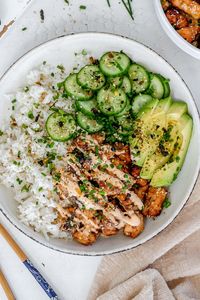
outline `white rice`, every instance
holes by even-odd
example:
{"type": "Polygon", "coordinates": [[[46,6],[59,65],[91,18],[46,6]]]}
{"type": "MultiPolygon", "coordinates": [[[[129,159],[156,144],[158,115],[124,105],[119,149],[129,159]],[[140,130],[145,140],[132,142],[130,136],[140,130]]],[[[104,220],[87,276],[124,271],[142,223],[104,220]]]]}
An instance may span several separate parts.
{"type": "MultiPolygon", "coordinates": [[[[2,127],[3,134],[0,138],[0,181],[9,188],[13,188],[15,192],[15,199],[18,203],[18,215],[20,220],[25,224],[34,227],[35,231],[42,232],[47,238],[49,234],[54,237],[67,237],[67,233],[63,232],[59,229],[59,225],[54,223],[57,217],[57,213],[55,209],[57,204],[52,177],[50,173],[49,167],[40,165],[37,161],[46,157],[48,152],[54,152],[61,157],[66,153],[67,147],[67,143],[62,143],[50,141],[46,143],[41,142],[42,137],[46,134],[44,127],[47,116],[53,112],[49,108],[56,101],[52,99],[56,95],[57,83],[63,81],[67,74],[56,67],[51,67],[45,64],[38,69],[30,72],[27,77],[27,87],[21,89],[14,95],[9,96],[12,101],[13,111],[11,108],[11,116],[16,121],[16,126],[12,127],[8,121],[2,127]],[[35,119],[38,114],[40,114],[38,121],[35,123],[35,119]],[[31,119],[30,112],[35,118],[31,119]]],[[[65,99],[59,98],[55,106],[62,108],[69,112],[73,112],[73,101],[69,99],[65,99]]],[[[61,162],[57,157],[53,162],[58,167],[61,162]]]]}

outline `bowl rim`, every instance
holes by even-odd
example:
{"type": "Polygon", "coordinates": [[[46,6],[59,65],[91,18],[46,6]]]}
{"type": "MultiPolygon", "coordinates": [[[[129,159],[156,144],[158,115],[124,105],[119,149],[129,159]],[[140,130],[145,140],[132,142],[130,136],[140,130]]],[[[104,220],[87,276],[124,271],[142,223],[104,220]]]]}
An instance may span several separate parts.
{"type": "MultiPolygon", "coordinates": [[[[170,218],[168,222],[163,225],[154,233],[150,235],[142,241],[136,245],[125,247],[127,248],[122,248],[114,250],[107,250],[99,252],[87,252],[87,250],[79,251],[81,250],[69,250],[61,249],[60,250],[58,246],[54,246],[44,242],[39,241],[38,239],[32,236],[20,227],[20,225],[17,225],[11,216],[7,216],[6,209],[0,206],[0,211],[12,225],[16,228],[27,237],[41,245],[49,249],[62,253],[81,256],[102,256],[115,254],[131,250],[147,242],[160,233],[166,228],[174,221],[185,206],[193,191],[196,185],[198,178],[200,174],[200,156],[199,158],[197,167],[191,188],[191,190],[182,206],[177,211],[175,215],[170,218]]],[[[146,48],[158,56],[166,63],[172,68],[179,77],[186,87],[191,96],[192,102],[196,111],[199,121],[200,119],[200,114],[194,98],[188,86],[184,80],[180,75],[176,69],[164,58],[154,50],[150,47],[141,42],[131,38],[122,35],[109,33],[105,32],[98,32],[88,31],[90,32],[72,33],[65,35],[61,35],[55,38],[50,39],[45,42],[43,42],[36,46],[31,49],[22,55],[13,63],[12,63],[0,78],[0,83],[10,70],[13,67],[20,62],[20,60],[27,56],[33,52],[40,47],[45,46],[58,40],[64,38],[68,39],[73,36],[83,36],[102,35],[110,37],[114,37],[121,38],[125,40],[132,41],[146,48]]]]}
{"type": "Polygon", "coordinates": [[[155,6],[157,16],[164,30],[172,41],[180,48],[188,54],[198,59],[200,59],[200,49],[194,46],[190,43],[185,40],[173,27],[168,20],[165,14],[161,4],[161,0],[154,0],[154,8],[155,6]],[[176,41],[174,40],[175,38],[176,40],[176,41]]]}

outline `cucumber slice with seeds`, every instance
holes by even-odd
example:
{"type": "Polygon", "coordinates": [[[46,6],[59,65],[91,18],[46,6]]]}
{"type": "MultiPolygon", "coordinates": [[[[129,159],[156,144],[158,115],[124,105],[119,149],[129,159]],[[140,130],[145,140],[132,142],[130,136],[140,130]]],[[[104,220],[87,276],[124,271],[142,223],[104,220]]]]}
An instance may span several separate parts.
{"type": "Polygon", "coordinates": [[[103,124],[98,123],[96,120],[85,115],[81,112],[78,112],[77,117],[77,122],[80,127],[85,130],[89,133],[94,133],[99,131],[103,128],[103,124]]]}
{"type": "Polygon", "coordinates": [[[160,78],[162,82],[164,89],[164,91],[163,98],[167,98],[170,94],[170,90],[169,79],[167,79],[161,75],[159,74],[157,74],[160,78]]]}
{"type": "Polygon", "coordinates": [[[65,90],[67,95],[71,97],[76,100],[87,100],[91,99],[93,95],[92,91],[88,90],[84,90],[77,82],[77,75],[75,74],[70,74],[66,79],[64,83],[65,90]]]}
{"type": "Polygon", "coordinates": [[[96,99],[90,99],[92,100],[84,101],[76,101],[76,105],[77,109],[81,111],[83,114],[93,117],[96,115],[94,114],[98,112],[97,103],[96,99]]]}
{"type": "Polygon", "coordinates": [[[133,98],[132,111],[134,115],[138,113],[141,108],[147,103],[152,100],[152,96],[145,94],[141,94],[133,98]]]}
{"type": "Polygon", "coordinates": [[[77,75],[77,81],[80,86],[85,89],[90,89],[94,91],[99,90],[105,83],[105,78],[103,74],[100,70],[98,66],[94,65],[87,65],[81,69],[77,75]]]}
{"type": "Polygon", "coordinates": [[[65,112],[61,110],[57,111],[59,112],[55,112],[50,115],[47,119],[45,126],[48,134],[53,140],[63,142],[67,141],[72,138],[76,136],[76,123],[74,118],[72,115],[65,112]]]}
{"type": "Polygon", "coordinates": [[[108,82],[111,86],[116,87],[120,87],[122,85],[123,77],[117,76],[119,77],[110,77],[108,78],[108,82]]]}
{"type": "Polygon", "coordinates": [[[162,99],[164,95],[164,91],[165,92],[163,83],[160,77],[156,74],[151,74],[151,79],[148,91],[152,96],[154,98],[158,99],[162,99]]]}
{"type": "Polygon", "coordinates": [[[129,69],[128,72],[132,87],[132,91],[133,93],[138,94],[145,91],[149,86],[150,83],[149,74],[147,70],[145,68],[138,64],[132,64],[129,69]]]}
{"type": "Polygon", "coordinates": [[[122,75],[126,73],[130,65],[130,58],[125,54],[121,52],[107,52],[101,57],[100,62],[100,68],[104,75],[105,74],[107,76],[113,76],[113,77],[122,75]]]}
{"type": "Polygon", "coordinates": [[[104,114],[109,116],[119,114],[125,107],[127,103],[127,97],[123,90],[119,88],[116,88],[104,87],[98,92],[97,97],[97,101],[100,111],[104,114]]]}
{"type": "Polygon", "coordinates": [[[116,115],[116,118],[126,115],[128,115],[130,111],[131,107],[130,101],[127,97],[127,102],[125,107],[120,113],[116,115]]]}
{"type": "Polygon", "coordinates": [[[124,92],[129,96],[131,95],[132,87],[131,88],[131,83],[128,77],[126,76],[124,76],[121,87],[124,92]]]}

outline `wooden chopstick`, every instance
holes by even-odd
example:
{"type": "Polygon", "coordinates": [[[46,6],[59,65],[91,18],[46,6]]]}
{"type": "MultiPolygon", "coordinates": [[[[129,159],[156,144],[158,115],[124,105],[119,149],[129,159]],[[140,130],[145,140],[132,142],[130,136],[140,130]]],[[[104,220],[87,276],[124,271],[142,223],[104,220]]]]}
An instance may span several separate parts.
{"type": "Polygon", "coordinates": [[[17,244],[7,231],[3,226],[4,225],[0,224],[0,235],[1,233],[4,238],[5,238],[8,243],[12,248],[17,255],[20,259],[22,262],[27,259],[27,257],[20,247],[17,244]]]}
{"type": "Polygon", "coordinates": [[[20,247],[14,240],[10,235],[6,229],[4,228],[2,224],[0,224],[0,233],[5,239],[23,263],[33,276],[43,289],[49,297],[51,299],[58,300],[58,297],[54,290],[52,288],[47,282],[44,278],[39,272],[20,247]]]}
{"type": "Polygon", "coordinates": [[[15,298],[7,281],[4,275],[0,269],[0,284],[2,287],[8,299],[9,300],[15,300],[15,298]]]}

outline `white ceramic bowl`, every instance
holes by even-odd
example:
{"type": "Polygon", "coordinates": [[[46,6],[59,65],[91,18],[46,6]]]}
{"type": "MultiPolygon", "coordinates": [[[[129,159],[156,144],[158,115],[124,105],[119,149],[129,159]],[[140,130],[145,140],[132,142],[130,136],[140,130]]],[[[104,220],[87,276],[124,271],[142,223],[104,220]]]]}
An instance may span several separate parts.
{"type": "Polygon", "coordinates": [[[169,22],[164,12],[161,4],[161,0],[154,0],[154,4],[157,16],[164,30],[171,40],[181,49],[190,55],[198,59],[200,59],[200,49],[199,49],[192,45],[188,42],[179,34],[177,32],[169,22]]]}
{"type": "Polygon", "coordinates": [[[98,33],[84,33],[57,38],[38,47],[29,52],[16,62],[7,72],[0,81],[0,124],[2,121],[2,116],[8,116],[8,104],[6,100],[5,94],[12,92],[25,83],[26,74],[31,70],[38,67],[44,60],[51,64],[63,64],[69,72],[75,63],[75,52],[80,52],[83,48],[93,55],[98,58],[105,52],[109,50],[124,51],[135,61],[143,65],[154,72],[158,72],[171,79],[172,96],[176,99],[181,99],[187,102],[190,114],[193,116],[194,124],[194,129],[191,142],[184,166],[176,181],[170,188],[170,197],[172,204],[167,210],[154,220],[147,220],[144,232],[134,240],[119,234],[110,238],[99,238],[94,245],[86,247],[75,242],[56,239],[50,239],[48,242],[42,235],[35,232],[30,228],[20,223],[17,218],[16,209],[17,205],[13,198],[13,193],[2,187],[0,189],[0,208],[4,215],[9,219],[11,223],[28,236],[39,243],[55,250],[73,254],[86,255],[101,255],[114,253],[130,249],[150,239],[164,229],[177,215],[186,202],[191,193],[198,175],[200,164],[200,126],[198,113],[192,96],[188,88],[177,72],[162,58],[152,50],[132,40],[118,36],[98,33]]]}

